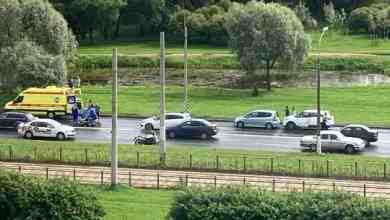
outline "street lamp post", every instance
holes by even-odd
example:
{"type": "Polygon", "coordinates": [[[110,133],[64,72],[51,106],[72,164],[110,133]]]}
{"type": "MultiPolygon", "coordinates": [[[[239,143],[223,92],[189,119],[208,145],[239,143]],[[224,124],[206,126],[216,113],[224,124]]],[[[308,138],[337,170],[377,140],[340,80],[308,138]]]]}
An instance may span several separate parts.
{"type": "Polygon", "coordinates": [[[321,41],[326,31],[328,31],[328,27],[324,27],[321,34],[318,45],[318,52],[317,59],[317,63],[316,67],[317,71],[316,77],[317,81],[317,143],[316,145],[317,149],[317,153],[320,154],[322,153],[321,144],[321,138],[320,134],[321,128],[321,120],[320,95],[320,49],[321,41]]]}

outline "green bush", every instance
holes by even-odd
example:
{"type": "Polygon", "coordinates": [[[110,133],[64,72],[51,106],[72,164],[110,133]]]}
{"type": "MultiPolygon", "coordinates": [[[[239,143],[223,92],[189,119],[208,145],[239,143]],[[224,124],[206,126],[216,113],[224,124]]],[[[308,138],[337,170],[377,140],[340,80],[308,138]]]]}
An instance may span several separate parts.
{"type": "MultiPolygon", "coordinates": [[[[328,71],[369,71],[377,73],[382,73],[386,67],[390,68],[390,63],[386,64],[376,58],[364,57],[321,57],[321,70],[328,71]]],[[[190,68],[203,69],[240,69],[240,64],[235,56],[229,55],[222,55],[204,54],[202,55],[194,55],[189,57],[188,63],[190,68]]],[[[81,72],[98,69],[108,68],[112,67],[112,56],[96,55],[84,55],[77,58],[72,65],[71,71],[81,72]]],[[[159,68],[159,56],[119,56],[118,61],[118,68],[125,68],[132,67],[141,68],[159,68]]],[[[166,68],[183,68],[184,63],[182,56],[175,56],[167,56],[166,61],[166,68]]],[[[306,61],[303,67],[306,70],[312,70],[315,66],[316,60],[316,56],[311,56],[306,61]]],[[[276,68],[286,69],[289,67],[281,66],[276,68]]]]}
{"type": "Polygon", "coordinates": [[[298,192],[284,193],[275,193],[247,188],[221,188],[219,189],[190,189],[178,195],[170,213],[171,218],[176,220],[232,220],[236,219],[255,220],[263,219],[270,220],[288,219],[291,220],[302,220],[357,219],[376,219],[374,220],[388,219],[390,215],[390,207],[389,203],[382,201],[371,201],[359,196],[341,192],[310,192],[302,193],[298,192]]]}
{"type": "Polygon", "coordinates": [[[0,219],[4,220],[25,219],[37,220],[41,219],[60,220],[100,220],[105,214],[102,207],[98,202],[97,198],[92,191],[88,188],[66,180],[45,180],[34,177],[28,177],[9,172],[0,171],[0,219]]]}

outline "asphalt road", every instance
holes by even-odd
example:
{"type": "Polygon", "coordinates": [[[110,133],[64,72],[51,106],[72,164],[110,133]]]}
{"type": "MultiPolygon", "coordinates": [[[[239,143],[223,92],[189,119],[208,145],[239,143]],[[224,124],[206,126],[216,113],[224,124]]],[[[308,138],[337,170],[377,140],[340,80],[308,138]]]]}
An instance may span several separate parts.
{"type": "MultiPolygon", "coordinates": [[[[180,139],[168,140],[168,144],[183,146],[193,146],[217,149],[219,148],[234,149],[259,150],[290,152],[298,152],[302,150],[299,144],[301,137],[312,133],[314,131],[305,131],[287,132],[282,129],[275,130],[253,129],[243,129],[233,128],[232,123],[222,122],[216,122],[219,129],[219,134],[212,139],[206,141],[195,139],[180,139]]],[[[108,143],[111,139],[111,118],[101,118],[102,128],[82,128],[78,129],[78,134],[75,141],[82,142],[95,142],[108,143]]],[[[366,148],[362,154],[367,155],[390,157],[390,130],[379,130],[379,141],[366,148]]],[[[120,119],[119,121],[119,143],[128,143],[141,132],[137,126],[141,119],[120,119]]],[[[14,131],[0,130],[0,138],[16,138],[16,134],[14,131]]]]}

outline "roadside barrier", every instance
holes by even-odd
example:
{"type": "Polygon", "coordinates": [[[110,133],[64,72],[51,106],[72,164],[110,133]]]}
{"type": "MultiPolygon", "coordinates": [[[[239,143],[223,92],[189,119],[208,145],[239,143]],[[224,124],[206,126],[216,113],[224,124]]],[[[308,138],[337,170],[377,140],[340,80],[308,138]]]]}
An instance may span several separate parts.
{"type": "MultiPolygon", "coordinates": [[[[309,177],[343,178],[354,179],[387,181],[390,180],[387,167],[390,165],[390,161],[383,162],[367,161],[368,160],[354,161],[350,160],[344,161],[339,160],[335,161],[326,159],[303,159],[284,157],[260,157],[255,155],[227,154],[217,154],[214,156],[208,156],[189,153],[180,153],[173,154],[169,152],[166,156],[166,163],[164,166],[160,164],[158,152],[148,151],[136,151],[128,149],[120,149],[119,162],[119,167],[136,168],[161,169],[170,169],[212,171],[251,174],[283,175],[309,177]]],[[[5,148],[0,148],[0,161],[47,163],[81,165],[90,165],[109,166],[110,162],[110,156],[108,151],[102,151],[101,148],[68,148],[60,146],[56,147],[25,147],[27,148],[9,146],[5,148]]]]}
{"type": "MultiPolygon", "coordinates": [[[[172,188],[193,187],[191,186],[203,187],[240,186],[255,187],[274,192],[284,192],[295,191],[299,192],[318,191],[344,191],[357,194],[369,198],[373,198],[390,199],[390,184],[379,182],[369,182],[307,178],[254,175],[228,174],[201,172],[194,172],[159,170],[132,169],[122,168],[118,172],[118,182],[129,187],[162,189],[172,188]]],[[[55,165],[51,165],[8,163],[0,163],[0,169],[10,171],[18,172],[19,174],[44,177],[48,179],[59,178],[65,178],[87,184],[97,184],[101,185],[110,184],[111,173],[109,167],[78,167],[55,165]]]]}

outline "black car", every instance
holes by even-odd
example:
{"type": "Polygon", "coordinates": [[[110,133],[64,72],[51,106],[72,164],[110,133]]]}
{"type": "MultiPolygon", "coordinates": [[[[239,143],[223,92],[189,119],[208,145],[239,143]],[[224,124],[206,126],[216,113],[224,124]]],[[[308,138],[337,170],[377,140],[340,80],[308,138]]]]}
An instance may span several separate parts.
{"type": "Polygon", "coordinates": [[[208,139],[218,133],[218,130],[215,124],[213,124],[205,120],[201,119],[191,119],[186,121],[175,126],[169,127],[166,128],[166,135],[170,138],[182,137],[185,138],[195,138],[208,139]]]}
{"type": "Polygon", "coordinates": [[[368,142],[368,143],[372,142],[376,142],[378,139],[378,132],[377,130],[373,130],[363,125],[349,125],[343,128],[342,127],[341,133],[348,137],[353,137],[362,139],[368,142]]]}
{"type": "Polygon", "coordinates": [[[29,122],[35,119],[32,115],[28,113],[10,112],[6,112],[1,114],[0,115],[0,128],[7,129],[16,129],[19,124],[29,122]]]}

